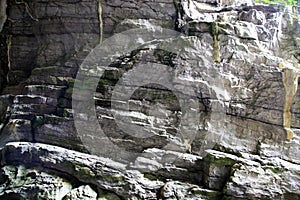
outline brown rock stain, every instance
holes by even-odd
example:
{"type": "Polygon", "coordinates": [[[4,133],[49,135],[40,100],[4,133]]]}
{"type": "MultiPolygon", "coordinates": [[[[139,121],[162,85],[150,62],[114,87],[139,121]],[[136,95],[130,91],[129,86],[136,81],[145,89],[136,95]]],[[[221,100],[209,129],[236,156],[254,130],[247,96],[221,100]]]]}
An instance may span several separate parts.
{"type": "Polygon", "coordinates": [[[281,62],[279,66],[282,70],[282,80],[284,85],[285,91],[284,105],[283,116],[283,126],[286,131],[287,135],[287,139],[289,140],[293,139],[294,135],[293,129],[292,131],[291,128],[291,107],[298,88],[298,82],[300,75],[300,67],[297,63],[292,64],[288,62],[281,62]]]}

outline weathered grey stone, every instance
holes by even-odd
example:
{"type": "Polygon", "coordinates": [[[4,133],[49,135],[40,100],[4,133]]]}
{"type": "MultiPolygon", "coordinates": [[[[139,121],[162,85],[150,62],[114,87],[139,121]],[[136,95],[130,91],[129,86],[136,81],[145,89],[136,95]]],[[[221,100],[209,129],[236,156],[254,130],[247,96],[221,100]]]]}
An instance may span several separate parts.
{"type": "Polygon", "coordinates": [[[253,23],[257,25],[264,25],[266,21],[264,13],[262,11],[258,11],[254,9],[253,10],[247,11],[242,12],[239,17],[240,20],[249,22],[253,23]]]}
{"type": "MultiPolygon", "coordinates": [[[[147,0],[136,2],[131,2],[127,1],[123,2],[121,1],[107,2],[105,1],[101,3],[102,7],[103,21],[103,31],[104,37],[108,37],[114,33],[127,29],[132,26],[137,26],[136,22],[148,21],[144,19],[149,19],[150,23],[161,26],[167,28],[174,28],[176,15],[176,8],[173,1],[169,0],[161,0],[155,2],[147,0]],[[126,25],[129,21],[129,27],[124,26],[125,23],[126,25]],[[133,24],[130,22],[134,22],[133,24]]],[[[143,27],[148,24],[145,23],[140,25],[143,27]]]]}
{"type": "MultiPolygon", "coordinates": [[[[5,96],[0,97],[1,164],[4,171],[0,176],[0,190],[6,199],[56,199],[55,194],[60,193],[59,199],[245,199],[299,199],[299,180],[300,90],[293,92],[293,98],[288,98],[288,88],[297,88],[297,78],[291,83],[285,79],[287,69],[298,78],[300,48],[299,19],[291,8],[277,5],[254,4],[250,1],[225,0],[221,1],[214,0],[96,1],[47,0],[27,1],[8,1],[7,13],[10,20],[6,21],[0,39],[0,89],[5,96]],[[151,30],[166,28],[183,32],[180,37],[155,40],[131,52],[114,52],[117,59],[107,66],[94,94],[92,105],[85,107],[78,113],[73,113],[72,100],[83,104],[89,94],[87,90],[76,96],[72,96],[75,79],[80,66],[90,51],[101,39],[134,28],[144,28],[151,30]],[[150,84],[139,87],[130,97],[128,109],[119,105],[126,105],[124,99],[112,99],[115,88],[121,78],[128,84],[118,95],[122,96],[122,92],[135,88],[137,81],[162,74],[154,69],[155,64],[168,67],[173,74],[172,78],[177,94],[164,85],[150,84]],[[99,148],[99,141],[111,142],[121,150],[113,155],[108,148],[97,156],[85,154],[92,149],[83,144],[83,137],[91,138],[93,148],[99,148]],[[186,124],[180,121],[187,116],[186,106],[176,95],[199,101],[199,121],[191,116],[186,124]],[[87,115],[84,111],[95,108],[100,127],[105,133],[104,137],[90,134],[95,129],[88,123],[94,117],[87,115]],[[78,133],[74,125],[74,115],[84,122],[87,134],[83,136],[78,133]],[[142,62],[150,65],[134,79],[129,76],[142,62]],[[148,138],[137,138],[142,132],[153,134],[148,138]],[[195,131],[194,137],[185,134],[184,130],[195,131]],[[131,156],[129,161],[122,157],[125,151],[131,156]],[[116,122],[118,115],[127,119],[116,122]],[[29,143],[6,143],[21,140],[29,143]],[[125,128],[129,124],[136,124],[135,128],[125,128]],[[34,188],[34,192],[29,193],[29,188],[34,188]],[[51,188],[53,192],[44,193],[51,188]]],[[[87,89],[93,84],[89,83],[81,87],[87,89]]]]}
{"type": "Polygon", "coordinates": [[[256,33],[255,25],[254,25],[251,23],[244,23],[240,22],[236,27],[235,25],[235,30],[238,37],[245,39],[256,39],[257,41],[258,37],[257,32],[256,33]]]}
{"type": "Polygon", "coordinates": [[[43,143],[46,143],[55,145],[62,146],[83,151],[85,149],[81,142],[81,141],[76,132],[73,121],[67,118],[60,117],[53,115],[44,115],[44,117],[40,119],[38,119],[34,121],[35,125],[34,133],[35,141],[43,143]]]}
{"type": "Polygon", "coordinates": [[[224,187],[225,184],[230,176],[230,172],[231,168],[234,164],[236,161],[229,157],[227,157],[223,155],[218,155],[208,154],[204,159],[205,164],[204,167],[204,184],[207,188],[221,191],[224,187]]]}
{"type": "Polygon", "coordinates": [[[36,95],[46,97],[50,97],[56,99],[57,99],[61,96],[63,92],[61,91],[66,88],[65,86],[47,85],[27,85],[29,86],[25,86],[25,92],[29,95],[36,95]]]}
{"type": "Polygon", "coordinates": [[[244,165],[238,165],[233,166],[232,171],[232,175],[229,181],[226,186],[225,194],[229,196],[233,196],[237,199],[238,198],[254,198],[261,199],[266,198],[283,199],[286,194],[295,194],[295,196],[299,195],[299,174],[300,170],[299,166],[285,161],[278,158],[274,158],[268,161],[268,165],[262,166],[259,164],[258,166],[244,165]]]}
{"type": "Polygon", "coordinates": [[[85,186],[81,186],[72,190],[61,199],[66,200],[79,199],[82,200],[96,200],[97,198],[97,194],[90,186],[86,185],[85,186]]]}
{"type": "Polygon", "coordinates": [[[126,165],[118,163],[106,158],[99,158],[99,157],[81,153],[54,146],[36,143],[10,143],[2,150],[2,154],[3,165],[19,165],[20,163],[46,166],[51,169],[67,173],[80,181],[85,183],[95,185],[101,189],[110,191],[125,198],[132,199],[155,198],[159,189],[164,184],[160,181],[151,181],[143,176],[138,170],[126,170],[126,165]]]}
{"type": "Polygon", "coordinates": [[[0,142],[1,140],[0,146],[2,146],[6,144],[7,142],[16,141],[32,141],[32,132],[31,121],[26,119],[10,119],[3,129],[1,131],[1,136],[0,134],[1,139],[0,142]]]}
{"type": "Polygon", "coordinates": [[[219,192],[203,189],[198,186],[186,183],[176,182],[167,182],[163,187],[161,190],[161,198],[170,200],[173,199],[190,199],[188,200],[197,199],[220,199],[221,197],[219,192]]]}
{"type": "Polygon", "coordinates": [[[11,105],[14,97],[11,95],[4,95],[0,96],[0,123],[1,124],[3,123],[7,114],[8,107],[11,105]]]}
{"type": "Polygon", "coordinates": [[[23,165],[15,166],[8,165],[1,168],[1,175],[4,179],[1,181],[0,194],[0,199],[47,199],[51,200],[62,199],[62,197],[72,189],[72,184],[67,180],[56,175],[50,174],[41,170],[43,169],[33,169],[27,168],[23,165]]]}
{"type": "MultiPolygon", "coordinates": [[[[11,36],[9,45],[6,49],[10,52],[10,66],[8,74],[9,77],[8,84],[15,85],[27,79],[33,68],[57,63],[65,58],[69,58],[80,49],[84,47],[91,48],[98,43],[100,33],[97,4],[97,2],[93,1],[76,2],[58,1],[45,2],[41,1],[23,1],[21,2],[9,1],[7,10],[9,21],[7,21],[7,26],[12,27],[3,34],[11,36]],[[26,68],[20,67],[26,65],[26,68]]],[[[4,8],[4,1],[1,1],[1,12],[4,8]]],[[[46,74],[41,75],[45,76],[46,74]]]]}
{"type": "Polygon", "coordinates": [[[253,5],[253,1],[251,0],[245,0],[241,1],[235,0],[223,0],[225,1],[221,1],[221,5],[224,6],[232,6],[232,5],[236,6],[245,5],[249,6],[253,5]]]}

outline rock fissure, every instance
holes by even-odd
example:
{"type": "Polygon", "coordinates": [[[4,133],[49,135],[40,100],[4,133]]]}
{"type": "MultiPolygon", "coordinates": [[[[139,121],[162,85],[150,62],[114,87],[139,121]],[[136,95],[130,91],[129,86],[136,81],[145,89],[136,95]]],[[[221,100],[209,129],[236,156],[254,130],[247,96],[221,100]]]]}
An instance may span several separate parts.
{"type": "Polygon", "coordinates": [[[15,0],[16,4],[23,4],[25,7],[27,13],[31,19],[35,21],[39,21],[38,18],[36,8],[36,0],[24,0],[18,1],[20,0],[15,0]]]}
{"type": "Polygon", "coordinates": [[[100,45],[101,44],[103,39],[103,24],[102,9],[101,0],[99,0],[97,1],[98,5],[98,10],[99,26],[99,38],[100,36],[99,40],[100,45]]]}
{"type": "Polygon", "coordinates": [[[0,32],[1,32],[5,23],[7,19],[6,9],[7,7],[7,0],[1,0],[0,3],[0,32]]]}
{"type": "Polygon", "coordinates": [[[11,69],[11,51],[12,39],[12,35],[8,35],[10,36],[7,36],[6,42],[7,56],[7,69],[6,82],[8,83],[10,81],[8,75],[10,73],[11,69]]]}

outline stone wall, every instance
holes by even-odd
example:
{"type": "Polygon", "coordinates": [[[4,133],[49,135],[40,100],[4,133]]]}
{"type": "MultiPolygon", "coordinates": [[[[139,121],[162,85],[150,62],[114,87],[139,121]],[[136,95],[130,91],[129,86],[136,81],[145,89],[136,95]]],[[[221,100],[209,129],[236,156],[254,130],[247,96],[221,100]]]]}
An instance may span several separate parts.
{"type": "Polygon", "coordinates": [[[299,152],[300,118],[300,90],[297,90],[299,73],[299,18],[292,8],[276,5],[255,4],[251,1],[174,0],[111,1],[107,0],[97,1],[88,0],[64,1],[25,0],[21,1],[8,1],[7,16],[0,38],[1,59],[0,84],[0,127],[1,161],[0,196],[5,199],[205,199],[300,199],[300,167],[299,152]],[[140,82],[153,78],[161,83],[169,83],[171,77],[171,84],[147,84],[137,87],[140,82]],[[128,102],[123,99],[121,93],[135,89],[128,102]],[[109,51],[111,56],[93,60],[93,55],[104,55],[109,51]],[[135,45],[126,46],[130,40],[143,45],[130,50],[135,45]],[[292,73],[293,81],[285,79],[287,71],[292,73]],[[98,68],[104,69],[102,77],[97,77],[98,68]],[[140,137],[142,133],[151,134],[151,137],[140,137]],[[86,65],[89,69],[87,77],[84,72],[86,65]],[[87,55],[100,43],[93,54],[87,55]],[[103,133],[94,132],[100,127],[103,133]],[[93,110],[97,116],[89,116],[93,110]],[[102,66],[107,60],[111,64],[102,66]],[[117,90],[121,83],[123,90],[117,90]],[[137,30],[147,31],[141,34],[137,30]],[[129,76],[134,72],[135,78],[129,76]]]}

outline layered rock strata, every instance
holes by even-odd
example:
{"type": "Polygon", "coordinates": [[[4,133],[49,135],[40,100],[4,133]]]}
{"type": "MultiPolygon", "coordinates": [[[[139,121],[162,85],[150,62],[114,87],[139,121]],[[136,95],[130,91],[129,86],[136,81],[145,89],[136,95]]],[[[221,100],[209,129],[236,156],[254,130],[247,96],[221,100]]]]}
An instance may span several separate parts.
{"type": "MultiPolygon", "coordinates": [[[[0,55],[0,102],[1,158],[0,197],[6,199],[207,199],[300,199],[300,165],[299,152],[300,119],[299,62],[299,18],[293,8],[279,5],[256,4],[250,0],[244,1],[225,0],[221,1],[193,0],[94,1],[90,0],[64,1],[25,0],[10,1],[0,0],[0,55]],[[88,53],[100,43],[109,47],[107,52],[113,50],[108,58],[103,57],[91,66],[80,64],[89,62],[93,55],[88,53]],[[84,65],[89,67],[88,77],[77,75],[84,71],[84,65]],[[133,91],[128,101],[122,95],[122,91],[133,91]],[[94,124],[99,124],[103,134],[95,134],[94,124]],[[88,105],[81,110],[76,110],[76,105],[88,105]],[[95,111],[95,116],[88,115],[90,110],[95,111]],[[109,61],[109,66],[100,65],[109,61]],[[92,94],[90,102],[85,100],[92,94]],[[99,69],[103,75],[98,78],[99,69]]],[[[104,55],[105,51],[99,51],[95,48],[94,52],[104,55]]]]}

